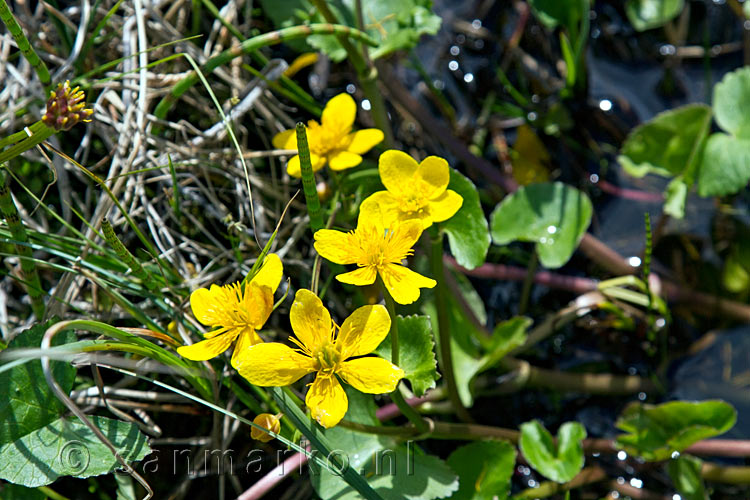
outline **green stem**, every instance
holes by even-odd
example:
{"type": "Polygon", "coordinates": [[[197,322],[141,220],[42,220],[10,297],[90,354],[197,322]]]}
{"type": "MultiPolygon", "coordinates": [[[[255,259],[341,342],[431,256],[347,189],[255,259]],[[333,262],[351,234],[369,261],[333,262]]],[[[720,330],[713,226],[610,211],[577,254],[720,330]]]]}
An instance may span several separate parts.
{"type": "Polygon", "coordinates": [[[153,292],[159,289],[159,285],[153,277],[141,264],[131,252],[124,246],[115,233],[113,228],[107,218],[102,219],[102,231],[107,242],[116,253],[122,262],[126,263],[133,274],[145,285],[148,290],[153,292]]]}
{"type": "MultiPolygon", "coordinates": [[[[388,312],[391,319],[390,335],[391,345],[391,362],[398,367],[399,359],[399,341],[397,317],[395,307],[395,302],[388,292],[386,287],[379,275],[377,280],[383,294],[388,312]]],[[[391,398],[405,417],[413,424],[420,434],[425,433],[429,431],[429,424],[423,419],[419,413],[406,402],[397,386],[395,390],[391,393],[391,398]]]]}
{"type": "Polygon", "coordinates": [[[520,316],[524,315],[527,311],[531,290],[538,265],[538,255],[536,249],[533,249],[530,261],[527,267],[527,272],[522,286],[521,299],[519,304],[518,315],[520,316]]]}
{"type": "Polygon", "coordinates": [[[4,169],[0,166],[0,210],[5,218],[13,239],[17,242],[14,246],[19,257],[21,270],[26,289],[31,301],[32,311],[38,320],[42,321],[45,310],[43,298],[44,293],[35,263],[32,258],[32,248],[26,244],[30,242],[27,233],[12,198],[7,175],[4,169]]]}
{"type": "MultiPolygon", "coordinates": [[[[333,34],[360,40],[371,45],[377,44],[368,34],[347,26],[328,24],[312,24],[304,26],[295,26],[263,34],[246,40],[237,46],[231,48],[208,60],[200,70],[204,73],[210,73],[219,67],[224,65],[243,54],[250,53],[263,47],[277,44],[289,40],[307,37],[311,35],[324,34],[333,34]]],[[[154,115],[160,119],[165,119],[168,111],[176,102],[178,98],[201,80],[196,71],[192,71],[174,86],[171,93],[164,97],[155,108],[154,115]]]]}
{"type": "Polygon", "coordinates": [[[299,121],[296,125],[296,132],[298,152],[300,163],[303,189],[310,221],[310,227],[313,234],[324,227],[323,219],[313,171],[311,163],[310,152],[305,125],[299,121]]]}
{"type": "Polygon", "coordinates": [[[49,86],[51,82],[51,78],[48,70],[46,66],[36,53],[24,34],[22,29],[11,12],[5,0],[0,0],[0,18],[6,26],[16,42],[17,46],[31,66],[33,67],[40,81],[45,88],[49,86]]]}
{"type": "Polygon", "coordinates": [[[41,121],[39,121],[30,126],[29,131],[33,134],[4,151],[0,152],[0,164],[18,156],[24,152],[36,146],[55,134],[55,130],[49,127],[41,121]]]}
{"type": "Polygon", "coordinates": [[[391,319],[390,337],[391,341],[391,362],[398,366],[399,360],[399,339],[397,319],[395,308],[395,302],[385,286],[379,275],[378,277],[378,281],[382,290],[387,310],[391,319]]]}
{"type": "MultiPolygon", "coordinates": [[[[282,74],[279,80],[284,87],[275,89],[283,94],[288,98],[299,105],[308,109],[315,108],[317,104],[314,99],[295,82],[290,78],[282,74]]],[[[209,0],[202,0],[202,3],[217,20],[234,36],[241,42],[245,42],[247,40],[237,28],[226,20],[221,16],[217,7],[209,0]]],[[[261,52],[256,50],[249,53],[250,55],[260,66],[266,66],[270,60],[261,52]]],[[[273,88],[275,83],[268,85],[273,88]]]]}
{"type": "Polygon", "coordinates": [[[443,262],[443,233],[435,227],[432,232],[430,263],[432,274],[437,281],[434,291],[437,314],[441,371],[446,383],[449,398],[455,409],[458,417],[465,422],[472,422],[473,420],[464,406],[459,395],[454,373],[451,348],[450,319],[449,321],[443,262]]]}
{"type": "Polygon", "coordinates": [[[50,488],[45,486],[41,486],[36,489],[52,500],[69,500],[69,498],[62,495],[56,492],[50,488]]]}
{"type": "Polygon", "coordinates": [[[593,483],[605,480],[607,476],[606,472],[598,466],[592,466],[584,469],[570,481],[562,484],[550,481],[541,483],[536,487],[523,490],[514,496],[512,500],[530,500],[549,497],[558,493],[565,492],[593,483]]]}
{"type": "MultiPolygon", "coordinates": [[[[372,117],[377,128],[383,131],[385,137],[383,144],[386,148],[393,148],[395,143],[383,96],[377,86],[378,73],[376,68],[354,45],[347,37],[336,34],[338,40],[347,53],[349,60],[354,68],[361,86],[365,95],[370,102],[372,117]]],[[[328,6],[325,0],[311,0],[315,7],[328,22],[334,24],[338,23],[338,19],[328,6]]]]}

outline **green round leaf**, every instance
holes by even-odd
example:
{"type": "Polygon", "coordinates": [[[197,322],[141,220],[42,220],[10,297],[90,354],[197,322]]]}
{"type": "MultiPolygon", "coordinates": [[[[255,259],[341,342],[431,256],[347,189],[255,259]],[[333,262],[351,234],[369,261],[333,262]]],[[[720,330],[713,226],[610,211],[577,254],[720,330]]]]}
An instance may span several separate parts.
{"type": "MultiPolygon", "coordinates": [[[[29,487],[37,487],[51,483],[61,476],[71,476],[83,478],[110,473],[120,464],[110,451],[84,423],[74,418],[61,418],[14,441],[0,446],[0,479],[29,487]]],[[[142,459],[151,452],[145,435],[141,433],[136,424],[124,422],[94,415],[88,419],[106,435],[122,457],[128,462],[142,459]]]]}
{"type": "Polygon", "coordinates": [[[650,29],[661,27],[680,13],[684,6],[684,0],[628,0],[625,5],[626,13],[633,27],[638,31],[644,31],[650,29]]]}
{"type": "Polygon", "coordinates": [[[487,441],[477,441],[461,447],[452,452],[447,460],[448,465],[459,475],[459,489],[451,498],[451,500],[491,500],[495,498],[507,498],[510,492],[510,480],[512,476],[516,458],[516,448],[507,441],[497,440],[489,440],[487,441]]]}
{"type": "Polygon", "coordinates": [[[628,405],[616,423],[617,427],[627,433],[618,436],[616,445],[632,454],[651,461],[666,460],[675,451],[681,452],[698,441],[722,434],[730,429],[736,421],[736,410],[726,402],[717,400],[700,402],[674,401],[655,406],[636,403],[628,405]]]}
{"type": "MultiPolygon", "coordinates": [[[[14,441],[56,420],[67,409],[52,392],[47,383],[39,359],[33,359],[26,363],[0,373],[0,385],[7,397],[0,398],[0,445],[14,441]]],[[[8,349],[19,348],[39,348],[45,332],[55,321],[50,321],[44,324],[39,324],[22,332],[10,342],[8,349]]],[[[52,361],[51,367],[54,378],[66,393],[72,388],[76,370],[70,363],[52,361]]],[[[75,341],[74,332],[63,332],[55,337],[52,344],[57,345],[75,341]]]]}
{"type": "Polygon", "coordinates": [[[750,139],[750,68],[743,68],[727,74],[713,89],[713,107],[717,123],[723,130],[737,137],[750,139]]]}
{"type": "Polygon", "coordinates": [[[502,245],[518,240],[537,243],[536,248],[541,263],[548,268],[558,268],[565,264],[573,254],[590,223],[593,207],[587,195],[570,186],[558,182],[535,184],[522,187],[507,197],[495,208],[490,218],[491,235],[495,244],[502,245]]]}
{"type": "Polygon", "coordinates": [[[554,29],[557,25],[561,25],[569,31],[576,32],[578,24],[584,14],[587,14],[588,0],[529,0],[534,12],[540,21],[549,29],[554,29]]]}
{"type": "Polygon", "coordinates": [[[650,120],[633,129],[626,139],[621,149],[618,159],[628,173],[636,177],[642,177],[647,174],[654,173],[668,177],[676,176],[691,169],[691,164],[699,161],[701,148],[710,126],[712,115],[711,108],[703,104],[691,104],[660,113],[650,120]]]}
{"type": "Polygon", "coordinates": [[[487,221],[482,209],[478,193],[473,183],[467,178],[452,168],[450,174],[450,180],[448,188],[456,192],[463,197],[463,203],[459,211],[451,218],[440,225],[447,235],[451,252],[461,266],[467,269],[473,269],[483,264],[485,260],[490,244],[490,238],[487,221]]]}
{"type": "Polygon", "coordinates": [[[698,193],[702,196],[721,196],[738,192],[745,187],[750,179],[750,139],[742,139],[722,133],[715,133],[709,137],[704,150],[702,161],[698,176],[698,193]]]}
{"type": "MultiPolygon", "coordinates": [[[[435,387],[435,382],[440,376],[437,372],[437,365],[434,353],[434,345],[430,320],[427,316],[412,315],[404,317],[398,315],[397,320],[399,334],[399,367],[404,370],[406,379],[410,382],[414,395],[421,396],[428,390],[435,387]]],[[[376,353],[387,360],[391,361],[391,344],[390,333],[377,348],[376,353]]]]}
{"type": "Polygon", "coordinates": [[[571,480],[579,473],[584,464],[584,458],[582,442],[586,435],[585,428],[578,422],[567,422],[560,427],[556,444],[551,435],[540,422],[535,420],[521,425],[520,447],[524,457],[541,474],[555,482],[563,483],[571,480]]]}

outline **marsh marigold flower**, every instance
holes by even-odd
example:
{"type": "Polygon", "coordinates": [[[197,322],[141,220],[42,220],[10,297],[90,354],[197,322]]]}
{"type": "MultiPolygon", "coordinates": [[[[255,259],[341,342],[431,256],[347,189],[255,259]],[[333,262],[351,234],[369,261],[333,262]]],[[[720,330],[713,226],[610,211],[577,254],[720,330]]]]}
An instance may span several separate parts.
{"type": "Polygon", "coordinates": [[[338,377],[361,392],[375,394],[392,392],[405,374],[402,370],[385,359],[373,356],[360,357],[372,353],[385,338],[390,328],[391,320],[385,307],[381,305],[371,305],[358,308],[344,321],[340,328],[332,321],[329,313],[318,297],[309,290],[302,289],[297,292],[290,313],[291,326],[297,338],[290,337],[290,341],[297,345],[296,349],[280,343],[266,343],[254,345],[240,353],[236,366],[239,373],[251,383],[258,386],[284,386],[292,384],[308,373],[318,372],[306,395],[306,404],[312,415],[322,427],[330,428],[338,424],[347,412],[348,399],[338,377]]]}
{"type": "MultiPolygon", "coordinates": [[[[261,413],[254,418],[253,423],[268,430],[277,434],[280,432],[281,423],[280,425],[281,414],[273,415],[266,413],[261,413]]],[[[267,432],[252,426],[251,431],[251,438],[258,441],[265,442],[270,441],[275,438],[267,432]]]]}
{"type": "Polygon", "coordinates": [[[196,361],[204,361],[217,356],[225,351],[237,340],[231,362],[235,366],[238,354],[249,346],[262,342],[256,331],[264,325],[273,308],[273,295],[280,283],[283,270],[281,261],[276,254],[268,254],[259,271],[244,287],[240,282],[222,286],[211,285],[210,289],[202,288],[195,290],[190,297],[191,308],[196,319],[203,324],[217,329],[205,334],[206,339],[192,345],[179,347],[177,351],[181,356],[196,361]]]}
{"type": "Polygon", "coordinates": [[[433,288],[436,282],[413,271],[402,265],[402,261],[413,254],[413,247],[423,232],[423,223],[417,219],[395,222],[387,226],[378,206],[373,206],[369,212],[360,211],[357,228],[349,232],[324,229],[317,231],[314,236],[314,247],[321,256],[337,264],[356,264],[360,269],[338,275],[337,280],[344,283],[363,286],[374,283],[378,274],[395,301],[401,304],[410,304],[420,297],[420,288],[433,288]]]}
{"type": "Polygon", "coordinates": [[[395,150],[388,150],[381,155],[379,161],[379,173],[386,190],[374,193],[363,202],[360,209],[362,213],[369,214],[378,206],[382,212],[386,222],[416,219],[420,220],[424,229],[428,228],[435,222],[443,222],[455,215],[462,205],[463,199],[461,195],[447,188],[450,178],[450,168],[445,159],[435,156],[429,156],[419,164],[408,154],[395,150]]]}
{"type": "MultiPolygon", "coordinates": [[[[352,132],[357,107],[352,97],[347,94],[342,93],[331,99],[326,105],[322,113],[321,124],[314,120],[308,121],[307,132],[308,143],[310,150],[312,167],[314,172],[319,170],[327,164],[334,170],[344,170],[359,165],[362,161],[362,156],[385,138],[381,130],[373,128],[352,132]]],[[[272,144],[279,149],[297,149],[296,130],[292,129],[280,133],[273,137],[272,144]]],[[[301,177],[301,171],[299,154],[289,160],[287,166],[288,174],[297,178],[301,177]]]]}

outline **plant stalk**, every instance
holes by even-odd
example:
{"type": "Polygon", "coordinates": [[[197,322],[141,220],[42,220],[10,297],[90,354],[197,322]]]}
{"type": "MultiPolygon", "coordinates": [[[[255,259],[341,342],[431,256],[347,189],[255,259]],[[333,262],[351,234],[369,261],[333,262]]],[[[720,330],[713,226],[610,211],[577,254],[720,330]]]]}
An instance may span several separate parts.
{"type": "Polygon", "coordinates": [[[298,152],[300,163],[303,187],[310,223],[310,227],[313,234],[324,227],[319,197],[317,191],[314,174],[311,163],[310,151],[306,131],[306,126],[299,121],[296,125],[296,132],[298,152]]]}
{"type": "MultiPolygon", "coordinates": [[[[370,102],[372,117],[376,126],[383,132],[385,137],[383,143],[386,148],[393,148],[395,143],[383,96],[377,86],[378,72],[374,64],[357,49],[347,36],[340,34],[336,34],[337,39],[345,50],[351,63],[354,68],[361,86],[365,95],[370,102]]],[[[327,4],[325,0],[312,0],[313,4],[329,24],[337,24],[338,20],[327,4]]]]}
{"type": "MultiPolygon", "coordinates": [[[[399,357],[399,340],[397,318],[395,307],[395,302],[387,290],[379,275],[377,279],[383,294],[388,312],[391,319],[390,335],[391,345],[391,362],[398,367],[399,357]]],[[[395,390],[391,393],[391,398],[401,412],[414,426],[420,434],[429,432],[429,424],[423,419],[419,413],[406,402],[397,386],[395,390]]]]}
{"type": "Polygon", "coordinates": [[[29,241],[27,233],[12,198],[7,174],[0,165],[0,210],[5,218],[13,239],[18,243],[13,244],[20,259],[21,272],[24,282],[24,286],[30,298],[33,313],[39,321],[43,320],[45,309],[43,298],[44,293],[36,266],[32,258],[32,248],[27,245],[29,241]]]}
{"type": "Polygon", "coordinates": [[[443,260],[443,233],[438,230],[433,232],[431,243],[431,250],[430,263],[432,273],[437,282],[434,289],[437,314],[440,357],[441,371],[446,383],[449,399],[456,410],[457,415],[463,422],[472,422],[473,420],[464,406],[459,395],[454,373],[451,344],[450,321],[448,316],[446,291],[443,260]]]}

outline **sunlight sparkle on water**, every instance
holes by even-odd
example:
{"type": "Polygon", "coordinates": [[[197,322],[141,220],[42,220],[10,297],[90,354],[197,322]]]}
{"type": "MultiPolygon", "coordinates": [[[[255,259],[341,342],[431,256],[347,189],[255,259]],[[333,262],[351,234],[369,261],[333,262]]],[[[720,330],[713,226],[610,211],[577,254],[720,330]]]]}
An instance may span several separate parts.
{"type": "Polygon", "coordinates": [[[641,262],[641,260],[640,258],[636,256],[633,256],[628,259],[628,262],[631,266],[636,267],[640,266],[641,262]]]}
{"type": "Polygon", "coordinates": [[[612,102],[607,99],[603,99],[599,102],[599,106],[601,110],[606,112],[611,110],[612,108],[612,102]]]}

